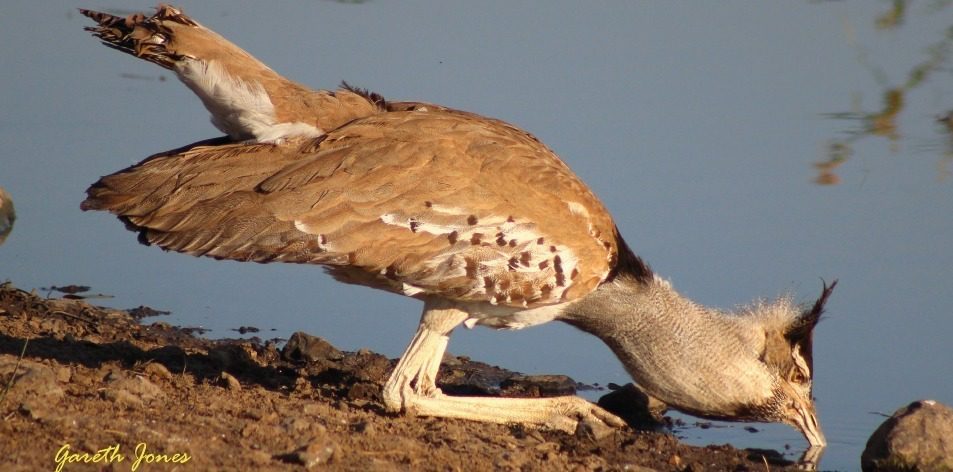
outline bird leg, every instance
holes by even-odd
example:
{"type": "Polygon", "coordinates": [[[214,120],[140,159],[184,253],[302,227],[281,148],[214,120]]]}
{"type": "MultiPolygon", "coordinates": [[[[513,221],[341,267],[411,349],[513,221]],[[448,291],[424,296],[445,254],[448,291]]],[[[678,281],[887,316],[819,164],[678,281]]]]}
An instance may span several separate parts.
{"type": "Polygon", "coordinates": [[[544,398],[509,398],[448,396],[442,393],[435,385],[436,376],[452,330],[468,318],[468,314],[460,310],[427,301],[417,332],[383,389],[384,402],[387,409],[394,412],[404,412],[425,416],[455,418],[497,423],[517,423],[533,427],[544,427],[573,433],[581,423],[621,427],[626,424],[618,417],[579,397],[567,396],[544,398]]]}
{"type": "Polygon", "coordinates": [[[439,391],[435,384],[438,369],[449,340],[449,333],[467,318],[467,314],[461,310],[432,308],[432,303],[427,301],[416,334],[398,362],[397,366],[384,386],[383,395],[385,406],[389,411],[398,412],[407,408],[412,402],[413,397],[423,397],[437,395],[439,391]]]}

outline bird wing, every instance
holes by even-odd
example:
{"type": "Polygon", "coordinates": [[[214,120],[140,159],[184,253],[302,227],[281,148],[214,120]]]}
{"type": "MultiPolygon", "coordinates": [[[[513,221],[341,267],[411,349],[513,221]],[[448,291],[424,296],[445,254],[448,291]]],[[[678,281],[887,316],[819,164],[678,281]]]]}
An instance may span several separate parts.
{"type": "Polygon", "coordinates": [[[422,105],[411,110],[383,113],[359,119],[317,138],[293,139],[278,144],[203,142],[151,157],[137,165],[103,178],[90,188],[82,209],[107,210],[121,217],[146,243],[193,255],[256,262],[275,261],[324,264],[337,279],[416,296],[437,295],[453,299],[525,307],[568,301],[587,294],[606,278],[618,260],[620,240],[610,215],[594,195],[553,152],[529,134],[503,122],[442,108],[431,110],[422,105]]]}

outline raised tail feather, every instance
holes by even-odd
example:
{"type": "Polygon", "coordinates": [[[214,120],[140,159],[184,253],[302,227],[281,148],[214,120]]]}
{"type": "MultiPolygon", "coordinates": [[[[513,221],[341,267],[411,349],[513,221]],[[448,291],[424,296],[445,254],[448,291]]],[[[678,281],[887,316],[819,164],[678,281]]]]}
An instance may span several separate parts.
{"type": "Polygon", "coordinates": [[[160,4],[152,16],[136,13],[123,18],[106,13],[80,9],[80,13],[94,20],[98,25],[85,28],[107,46],[153,63],[170,70],[199,97],[212,116],[212,124],[235,140],[248,140],[262,142],[275,142],[294,137],[317,137],[350,121],[384,111],[386,104],[381,97],[358,89],[344,88],[336,91],[314,90],[285,78],[241,48],[187,16],[178,8],[160,4]]]}
{"type": "Polygon", "coordinates": [[[99,25],[83,28],[102,40],[104,45],[149,61],[171,70],[175,63],[182,59],[182,55],[168,48],[174,29],[169,26],[174,23],[183,26],[201,28],[199,24],[175,8],[168,5],[159,5],[155,14],[148,17],[141,13],[137,13],[124,17],[115,16],[107,13],[83,9],[78,10],[81,14],[95,21],[99,25]]]}

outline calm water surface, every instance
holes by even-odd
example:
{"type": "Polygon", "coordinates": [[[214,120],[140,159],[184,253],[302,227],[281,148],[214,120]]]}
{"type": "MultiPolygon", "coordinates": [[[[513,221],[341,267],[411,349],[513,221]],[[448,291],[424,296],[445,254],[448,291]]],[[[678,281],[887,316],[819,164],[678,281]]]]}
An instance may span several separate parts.
{"type": "MultiPolygon", "coordinates": [[[[828,469],[856,470],[865,440],[886,414],[914,399],[933,398],[953,405],[953,316],[953,136],[949,122],[937,121],[953,109],[953,8],[950,1],[726,2],[713,3],[452,2],[447,1],[282,3],[181,1],[185,10],[297,81],[327,89],[344,80],[397,99],[421,99],[505,119],[536,134],[562,156],[608,205],[630,245],[683,293],[700,302],[724,308],[790,292],[807,302],[819,294],[822,278],[842,281],[817,332],[815,393],[829,446],[821,466],[828,469]]],[[[0,143],[0,184],[14,196],[20,220],[0,252],[0,276],[25,289],[78,283],[115,297],[101,302],[118,307],[145,305],[173,312],[168,322],[210,328],[212,337],[237,336],[231,329],[244,325],[261,327],[263,337],[286,337],[297,329],[320,335],[346,349],[369,348],[397,357],[414,332],[420,303],[363,288],[338,285],[315,267],[244,264],[198,259],[144,247],[111,216],[78,211],[86,185],[150,154],[217,135],[198,101],[167,72],[100,46],[81,30],[88,23],[74,11],[79,6],[125,12],[152,7],[148,1],[92,3],[15,1],[7,4],[0,22],[0,143]]],[[[597,339],[556,323],[520,332],[465,331],[456,333],[449,350],[527,373],[565,373],[588,383],[628,382],[620,364],[597,339]]],[[[779,425],[721,425],[704,429],[690,426],[677,432],[689,442],[778,449],[796,458],[806,444],[796,431],[779,425]]]]}

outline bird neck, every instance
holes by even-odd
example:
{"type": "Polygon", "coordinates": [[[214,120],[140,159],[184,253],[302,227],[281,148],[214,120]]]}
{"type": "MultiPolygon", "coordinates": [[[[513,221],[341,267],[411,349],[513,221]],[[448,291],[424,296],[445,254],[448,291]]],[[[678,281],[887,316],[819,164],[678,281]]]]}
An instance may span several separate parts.
{"type": "Polygon", "coordinates": [[[628,372],[647,393],[683,411],[707,417],[730,417],[740,415],[755,404],[772,397],[773,378],[759,359],[764,342],[764,334],[755,321],[757,317],[741,316],[701,306],[680,295],[665,281],[657,277],[642,281],[622,276],[606,284],[570,307],[560,319],[602,339],[620,359],[628,372]]]}

